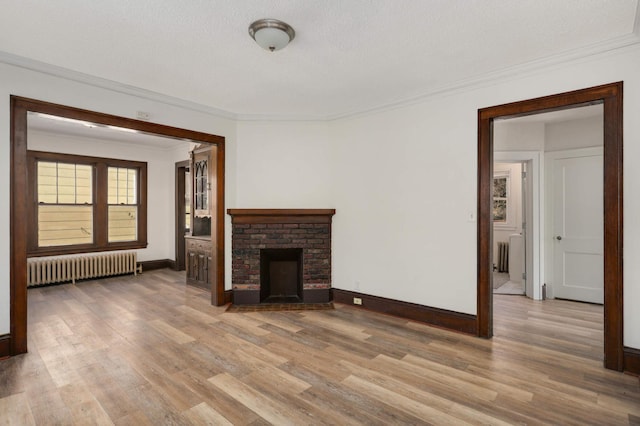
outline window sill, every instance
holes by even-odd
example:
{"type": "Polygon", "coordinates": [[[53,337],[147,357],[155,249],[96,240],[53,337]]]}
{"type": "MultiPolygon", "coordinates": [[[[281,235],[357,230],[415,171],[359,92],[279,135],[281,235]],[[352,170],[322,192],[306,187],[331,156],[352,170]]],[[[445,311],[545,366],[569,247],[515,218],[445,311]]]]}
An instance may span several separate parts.
{"type": "Polygon", "coordinates": [[[147,248],[148,244],[147,242],[139,242],[126,243],[113,243],[103,247],[91,246],[56,247],[46,248],[40,248],[40,249],[27,252],[27,257],[34,257],[55,256],[73,254],[77,254],[101,252],[123,250],[142,249],[147,248]]]}

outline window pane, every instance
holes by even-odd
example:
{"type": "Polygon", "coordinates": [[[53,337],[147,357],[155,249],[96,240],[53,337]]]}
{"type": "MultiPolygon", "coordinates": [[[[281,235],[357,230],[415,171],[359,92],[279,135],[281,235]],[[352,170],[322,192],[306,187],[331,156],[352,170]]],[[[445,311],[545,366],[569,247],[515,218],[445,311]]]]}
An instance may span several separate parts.
{"type": "Polygon", "coordinates": [[[117,205],[108,207],[109,220],[108,227],[108,242],[112,242],[133,241],[137,240],[137,220],[138,206],[123,206],[117,205]]]}
{"type": "Polygon", "coordinates": [[[70,163],[60,163],[39,161],[37,164],[38,174],[38,202],[50,204],[92,204],[92,166],[88,165],[78,165],[70,163]]]}
{"type": "Polygon", "coordinates": [[[53,162],[43,162],[41,161],[37,163],[38,203],[57,203],[57,184],[56,180],[57,174],[57,163],[53,162]]]}
{"type": "Polygon", "coordinates": [[[494,177],[494,197],[506,198],[508,196],[507,192],[508,186],[508,182],[507,177],[497,177],[499,178],[494,177]]]}
{"type": "Polygon", "coordinates": [[[108,167],[108,204],[118,204],[117,199],[117,195],[118,193],[117,188],[117,184],[118,180],[117,178],[118,172],[118,168],[108,167]]]}
{"type": "Polygon", "coordinates": [[[117,203],[119,204],[126,203],[127,199],[127,187],[126,174],[126,170],[119,169],[118,174],[118,190],[117,203]]]}
{"type": "Polygon", "coordinates": [[[128,191],[127,200],[127,204],[137,204],[136,194],[137,194],[136,187],[137,189],[137,181],[136,183],[137,174],[136,170],[132,169],[127,169],[128,173],[127,182],[128,180],[128,184],[127,193],[128,191]]]}
{"type": "Polygon", "coordinates": [[[75,204],[75,164],[58,163],[58,179],[58,203],[75,204]]]}
{"type": "Polygon", "coordinates": [[[108,174],[108,204],[137,204],[137,169],[125,168],[109,167],[108,174]]]}
{"type": "Polygon", "coordinates": [[[501,200],[493,199],[493,218],[494,222],[507,222],[507,201],[503,199],[501,200]]]}
{"type": "MultiPolygon", "coordinates": [[[[65,177],[58,175],[58,203],[63,204],[75,204],[75,177],[65,177]]],[[[61,171],[59,167],[59,174],[61,171]]]]}
{"type": "Polygon", "coordinates": [[[93,243],[93,226],[92,222],[93,214],[93,206],[42,205],[38,205],[38,245],[42,247],[68,245],[77,244],[89,244],[93,243]]]}
{"type": "Polygon", "coordinates": [[[93,167],[89,165],[76,165],[76,204],[93,204],[92,189],[92,175],[93,167]]]}

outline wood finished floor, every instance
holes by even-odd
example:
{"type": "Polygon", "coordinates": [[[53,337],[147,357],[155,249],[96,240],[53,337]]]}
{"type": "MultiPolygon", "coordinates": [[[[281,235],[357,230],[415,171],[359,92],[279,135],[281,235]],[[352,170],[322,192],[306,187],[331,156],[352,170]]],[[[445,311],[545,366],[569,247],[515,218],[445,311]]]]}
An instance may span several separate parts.
{"type": "Polygon", "coordinates": [[[30,353],[0,362],[0,424],[113,424],[120,425],[209,424],[219,425],[394,424],[598,424],[640,424],[640,379],[602,368],[602,307],[562,301],[533,302],[518,296],[495,296],[495,337],[488,341],[344,305],[325,311],[227,313],[224,307],[211,307],[207,293],[184,285],[184,274],[162,269],[139,275],[28,290],[30,353]]]}

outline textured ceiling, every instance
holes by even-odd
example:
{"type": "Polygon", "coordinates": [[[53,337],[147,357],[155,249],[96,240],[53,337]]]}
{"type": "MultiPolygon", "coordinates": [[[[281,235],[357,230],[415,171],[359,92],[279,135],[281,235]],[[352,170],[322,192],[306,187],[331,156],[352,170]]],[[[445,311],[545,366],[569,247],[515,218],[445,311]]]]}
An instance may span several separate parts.
{"type": "Polygon", "coordinates": [[[317,118],[335,117],[389,105],[459,84],[468,79],[515,66],[634,35],[638,0],[248,0],[100,0],[5,0],[0,3],[0,51],[226,111],[239,116],[277,116],[317,118]],[[296,38],[287,48],[271,54],[259,48],[247,33],[248,24],[264,17],[281,19],[296,28],[296,38]]]}

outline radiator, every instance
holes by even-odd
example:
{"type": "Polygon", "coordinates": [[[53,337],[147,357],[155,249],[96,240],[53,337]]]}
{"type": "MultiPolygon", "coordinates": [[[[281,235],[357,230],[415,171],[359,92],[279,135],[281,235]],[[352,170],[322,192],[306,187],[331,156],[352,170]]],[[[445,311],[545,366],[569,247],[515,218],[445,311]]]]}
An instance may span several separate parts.
{"type": "Polygon", "coordinates": [[[498,242],[498,247],[497,268],[498,272],[509,272],[509,242],[498,242]]]}
{"type": "Polygon", "coordinates": [[[102,277],[132,273],[137,275],[137,252],[105,252],[101,253],[64,256],[31,258],[27,259],[27,287],[71,281],[74,285],[76,280],[102,277]]]}

